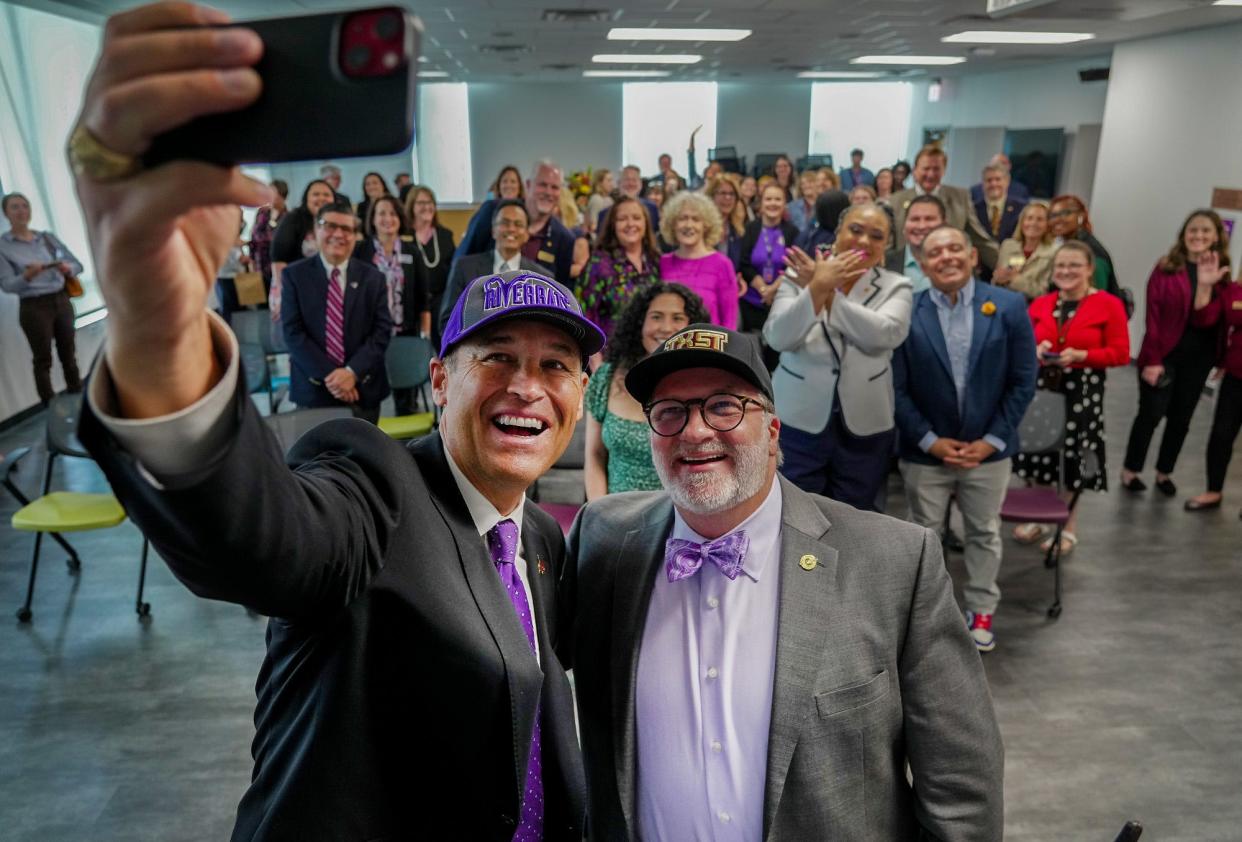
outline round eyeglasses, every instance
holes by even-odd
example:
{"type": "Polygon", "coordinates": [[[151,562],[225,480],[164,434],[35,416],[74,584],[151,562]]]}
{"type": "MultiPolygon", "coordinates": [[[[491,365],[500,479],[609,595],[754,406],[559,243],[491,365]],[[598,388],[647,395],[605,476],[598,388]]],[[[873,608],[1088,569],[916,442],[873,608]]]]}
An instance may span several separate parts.
{"type": "Polygon", "coordinates": [[[705,398],[688,400],[664,399],[647,404],[644,409],[650,428],[661,437],[671,437],[680,434],[688,424],[691,406],[698,405],[704,424],[719,432],[728,432],[738,427],[744,419],[747,406],[751,403],[765,409],[764,403],[752,398],[725,393],[716,393],[705,398]]]}

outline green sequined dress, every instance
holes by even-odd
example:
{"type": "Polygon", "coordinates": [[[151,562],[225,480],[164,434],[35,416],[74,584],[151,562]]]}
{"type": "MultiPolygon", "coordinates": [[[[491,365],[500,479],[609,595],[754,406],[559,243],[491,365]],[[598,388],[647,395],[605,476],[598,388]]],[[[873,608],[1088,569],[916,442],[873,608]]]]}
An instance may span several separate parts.
{"type": "Polygon", "coordinates": [[[608,452],[607,477],[608,493],[643,490],[658,490],[662,487],[652,463],[649,436],[650,431],[646,422],[634,421],[622,418],[608,411],[609,392],[615,369],[614,363],[605,363],[592,375],[586,391],[585,401],[587,410],[602,426],[602,440],[608,452]]]}

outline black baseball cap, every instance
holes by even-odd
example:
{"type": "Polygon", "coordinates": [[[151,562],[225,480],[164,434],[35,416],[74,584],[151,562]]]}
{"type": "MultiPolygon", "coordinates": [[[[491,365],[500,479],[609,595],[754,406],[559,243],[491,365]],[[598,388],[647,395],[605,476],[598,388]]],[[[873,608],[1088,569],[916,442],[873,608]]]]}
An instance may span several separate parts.
{"type": "Polygon", "coordinates": [[[755,337],[711,324],[700,323],[688,326],[671,337],[653,352],[636,363],[626,375],[625,384],[630,394],[644,406],[649,403],[656,386],[665,376],[679,370],[690,368],[716,368],[730,372],[748,381],[762,392],[769,401],[773,400],[773,389],[769,373],[763,359],[760,345],[755,337]]]}
{"type": "Polygon", "coordinates": [[[598,326],[584,316],[574,295],[569,289],[551,278],[538,273],[521,270],[509,270],[504,272],[481,276],[472,281],[458,299],[443,332],[440,353],[441,359],[454,346],[483,327],[505,320],[516,318],[542,321],[560,328],[575,338],[584,357],[588,357],[599,351],[605,343],[605,336],[598,326]]]}

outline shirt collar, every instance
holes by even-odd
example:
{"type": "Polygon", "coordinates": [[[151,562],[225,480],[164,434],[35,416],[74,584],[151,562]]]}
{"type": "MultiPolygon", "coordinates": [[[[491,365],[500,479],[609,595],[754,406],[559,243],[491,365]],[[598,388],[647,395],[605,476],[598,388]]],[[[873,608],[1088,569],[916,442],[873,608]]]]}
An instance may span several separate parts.
{"type": "Polygon", "coordinates": [[[919,263],[913,252],[912,247],[908,243],[905,248],[905,259],[904,266],[908,267],[912,265],[919,266],[919,263]]]}
{"type": "Polygon", "coordinates": [[[512,265],[520,270],[522,254],[520,250],[511,260],[506,261],[502,256],[498,249],[493,249],[493,266],[498,267],[506,265],[512,265]]]}
{"type": "Polygon", "coordinates": [[[318,256],[325,269],[325,271],[329,278],[331,277],[331,273],[334,268],[338,268],[342,271],[342,275],[347,274],[348,257],[345,261],[338,265],[331,264],[321,252],[318,256]]]}
{"type": "MultiPolygon", "coordinates": [[[[917,195],[928,195],[928,192],[924,190],[921,186],[916,183],[915,187],[917,195]]],[[[941,185],[939,183],[937,186],[930,194],[939,198],[941,185]]]]}
{"type": "MultiPolygon", "coordinates": [[[[782,495],[779,477],[773,477],[768,494],[761,506],[745,520],[724,535],[746,530],[749,538],[749,547],[743,562],[742,571],[754,581],[758,583],[766,561],[773,554],[765,551],[779,542],[782,516],[782,495]]],[[[674,509],[674,523],[670,537],[693,541],[701,544],[711,540],[700,535],[685,523],[680,512],[674,509]]]]}
{"type": "MultiPolygon", "coordinates": [[[[958,307],[969,308],[972,304],[975,287],[975,281],[973,276],[958,293],[958,307]]],[[[928,290],[933,302],[938,306],[946,310],[952,310],[956,309],[945,294],[932,285],[928,290]]]]}
{"type": "Polygon", "coordinates": [[[511,519],[518,526],[518,543],[521,544],[521,534],[524,511],[525,496],[523,496],[514,510],[506,515],[500,513],[495,507],[466,477],[457,465],[446,445],[444,452],[450,471],[465,502],[472,520],[479,535],[484,536],[502,520],[511,519]]]}

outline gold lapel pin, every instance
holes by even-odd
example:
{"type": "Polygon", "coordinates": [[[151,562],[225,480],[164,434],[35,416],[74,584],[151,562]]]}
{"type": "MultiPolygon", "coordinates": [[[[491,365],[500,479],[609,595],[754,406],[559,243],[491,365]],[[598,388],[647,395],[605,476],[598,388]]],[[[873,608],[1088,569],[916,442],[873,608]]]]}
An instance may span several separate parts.
{"type": "Polygon", "coordinates": [[[541,557],[537,557],[537,572],[542,575],[547,573],[547,567],[544,559],[540,556],[541,557]]]}
{"type": "Polygon", "coordinates": [[[807,571],[811,571],[817,566],[818,562],[817,558],[811,554],[805,554],[800,558],[799,563],[801,568],[807,571]]]}

